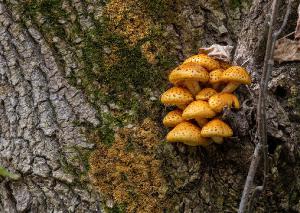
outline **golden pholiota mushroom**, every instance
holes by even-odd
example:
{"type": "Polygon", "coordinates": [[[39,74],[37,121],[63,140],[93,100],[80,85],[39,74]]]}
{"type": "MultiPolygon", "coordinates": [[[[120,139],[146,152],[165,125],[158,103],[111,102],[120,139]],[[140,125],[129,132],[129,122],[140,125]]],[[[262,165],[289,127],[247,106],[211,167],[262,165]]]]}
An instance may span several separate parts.
{"type": "Polygon", "coordinates": [[[183,62],[185,63],[192,62],[196,63],[200,65],[209,71],[210,71],[221,68],[220,67],[220,65],[218,61],[204,54],[199,54],[190,57],[183,62]]]}
{"type": "Polygon", "coordinates": [[[194,99],[191,93],[186,89],[179,87],[172,87],[162,94],[161,99],[161,101],[164,105],[169,106],[175,105],[176,106],[181,109],[183,109],[190,103],[194,100],[194,99]]]}
{"type": "Polygon", "coordinates": [[[241,84],[251,84],[251,78],[247,71],[243,68],[239,66],[232,66],[224,71],[222,76],[222,80],[227,83],[226,87],[221,91],[230,93],[237,89],[237,87],[241,84]]]}
{"type": "Polygon", "coordinates": [[[215,89],[209,88],[205,88],[201,90],[196,96],[196,100],[201,100],[205,101],[209,100],[210,97],[218,93],[217,92],[215,89]]]}
{"type": "Polygon", "coordinates": [[[206,146],[210,144],[210,140],[201,136],[201,129],[197,126],[189,122],[186,121],[179,124],[167,134],[166,140],[169,142],[179,142],[192,146],[197,146],[201,145],[202,146],[206,146]]]}
{"type": "Polygon", "coordinates": [[[212,118],[216,116],[216,112],[211,109],[206,101],[198,100],[199,101],[195,101],[188,105],[183,112],[182,117],[187,120],[194,119],[196,120],[199,126],[203,126],[208,122],[207,118],[212,118]]]}
{"type": "Polygon", "coordinates": [[[234,95],[229,93],[219,93],[210,97],[208,101],[209,107],[216,112],[221,112],[224,108],[225,107],[229,107],[229,108],[233,107],[237,109],[239,109],[240,106],[238,98],[234,95]]]}
{"type": "Polygon", "coordinates": [[[196,63],[190,62],[181,65],[172,71],[169,76],[169,81],[173,84],[178,86],[183,85],[187,88],[188,88],[190,92],[194,95],[196,95],[200,90],[200,86],[198,82],[204,83],[208,82],[209,78],[209,75],[207,71],[203,67],[196,63]]]}
{"type": "Polygon", "coordinates": [[[229,125],[226,124],[226,123],[219,119],[215,118],[207,123],[202,129],[201,132],[202,137],[212,138],[213,141],[219,144],[223,143],[223,138],[226,137],[231,137],[233,134],[233,132],[229,125]]]}
{"type": "Polygon", "coordinates": [[[182,117],[182,111],[180,110],[174,110],[172,111],[171,111],[164,117],[163,122],[164,126],[169,127],[174,127],[179,124],[183,122],[185,120],[182,117]]]}
{"type": "Polygon", "coordinates": [[[217,90],[217,88],[218,90],[222,81],[223,69],[218,69],[211,71],[209,74],[209,82],[212,86],[213,88],[217,90]]]}

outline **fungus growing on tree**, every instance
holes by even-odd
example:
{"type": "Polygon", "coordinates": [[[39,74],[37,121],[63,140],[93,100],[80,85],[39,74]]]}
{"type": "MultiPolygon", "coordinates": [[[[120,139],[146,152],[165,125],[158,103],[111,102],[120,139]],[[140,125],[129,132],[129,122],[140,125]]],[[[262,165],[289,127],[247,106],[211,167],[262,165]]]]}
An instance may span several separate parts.
{"type": "Polygon", "coordinates": [[[174,127],[180,123],[181,123],[185,120],[182,117],[182,111],[180,110],[174,110],[172,111],[171,111],[164,117],[163,122],[164,126],[169,127],[174,127]]]}
{"type": "Polygon", "coordinates": [[[230,93],[237,89],[237,87],[241,84],[250,84],[251,82],[251,78],[247,71],[243,68],[239,66],[232,66],[224,71],[222,76],[222,80],[227,83],[226,87],[221,91],[230,93]]]}
{"type": "Polygon", "coordinates": [[[184,61],[184,63],[193,62],[194,62],[200,65],[209,71],[210,71],[221,68],[220,67],[220,65],[218,61],[204,54],[199,54],[190,57],[184,61]]]}
{"type": "Polygon", "coordinates": [[[209,82],[215,90],[219,89],[220,85],[222,81],[223,69],[218,69],[211,71],[209,74],[209,82]]]}
{"type": "Polygon", "coordinates": [[[184,111],[183,112],[182,117],[187,120],[194,119],[196,120],[199,126],[204,126],[207,122],[207,118],[214,118],[212,117],[216,116],[216,112],[211,109],[206,101],[198,100],[199,101],[195,101],[188,105],[184,111]]]}
{"type": "Polygon", "coordinates": [[[209,88],[205,88],[201,90],[196,96],[196,100],[201,100],[205,101],[209,100],[210,97],[218,93],[217,92],[215,89],[209,88]]]}
{"type": "Polygon", "coordinates": [[[181,109],[183,109],[190,103],[194,100],[194,99],[191,93],[186,89],[179,87],[172,87],[162,94],[161,99],[161,101],[164,105],[169,106],[175,105],[176,106],[181,109]]]}
{"type": "Polygon", "coordinates": [[[228,93],[218,93],[209,98],[208,103],[210,108],[216,112],[218,112],[218,113],[222,111],[224,107],[228,107],[231,108],[232,106],[237,109],[241,106],[240,105],[238,99],[235,95],[228,93]]]}
{"type": "Polygon", "coordinates": [[[237,66],[232,66],[228,63],[219,59],[215,59],[205,54],[200,53],[187,59],[179,66],[172,71],[169,76],[169,80],[175,87],[171,88],[162,94],[161,100],[164,105],[171,106],[177,106],[180,110],[173,110],[166,115],[163,120],[163,124],[167,127],[174,127],[167,136],[167,141],[172,142],[181,142],[191,146],[200,145],[208,145],[210,140],[204,140],[200,137],[199,132],[202,128],[203,137],[207,138],[211,138],[217,143],[223,143],[223,137],[229,137],[233,135],[232,129],[225,123],[216,117],[225,107],[239,109],[240,105],[238,98],[231,93],[241,84],[251,84],[251,77],[244,68],[237,66]],[[200,83],[205,84],[206,88],[200,90],[200,83]],[[194,119],[198,124],[185,121],[194,119]],[[227,86],[222,90],[223,84],[227,86]],[[221,89],[222,92],[218,93],[221,89]]]}
{"type": "Polygon", "coordinates": [[[202,146],[206,146],[210,144],[209,140],[208,139],[201,136],[201,129],[197,126],[189,122],[186,122],[186,121],[179,124],[173,129],[168,133],[166,138],[168,142],[181,142],[191,146],[197,146],[201,145],[202,146]]]}
{"type": "Polygon", "coordinates": [[[196,63],[190,62],[181,65],[172,71],[169,76],[169,81],[173,84],[178,86],[183,85],[187,88],[188,88],[190,92],[194,95],[195,95],[200,91],[200,87],[198,82],[205,83],[209,80],[209,75],[205,68],[196,63]]]}
{"type": "Polygon", "coordinates": [[[212,138],[213,141],[219,144],[223,143],[223,138],[226,137],[231,137],[233,134],[233,132],[229,125],[219,119],[215,118],[207,123],[202,129],[201,132],[201,136],[204,137],[212,138]]]}

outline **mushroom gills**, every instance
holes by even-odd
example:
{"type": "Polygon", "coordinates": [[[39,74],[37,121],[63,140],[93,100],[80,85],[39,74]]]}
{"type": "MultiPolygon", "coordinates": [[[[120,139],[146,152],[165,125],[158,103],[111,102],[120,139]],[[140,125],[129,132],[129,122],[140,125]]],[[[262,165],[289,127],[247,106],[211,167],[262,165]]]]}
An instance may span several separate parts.
{"type": "Polygon", "coordinates": [[[229,82],[226,86],[222,91],[222,92],[231,93],[237,89],[239,87],[240,83],[236,82],[229,82]]]}

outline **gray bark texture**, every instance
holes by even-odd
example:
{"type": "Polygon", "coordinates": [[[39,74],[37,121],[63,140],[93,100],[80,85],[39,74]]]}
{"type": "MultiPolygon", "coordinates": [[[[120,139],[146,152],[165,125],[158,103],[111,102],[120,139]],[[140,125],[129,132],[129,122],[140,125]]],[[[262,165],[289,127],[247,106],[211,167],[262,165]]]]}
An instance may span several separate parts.
{"type": "MultiPolygon", "coordinates": [[[[165,192],[153,212],[236,212],[255,145],[254,140],[256,128],[255,112],[266,42],[268,14],[271,1],[261,0],[246,1],[242,0],[204,1],[159,0],[151,1],[120,0],[103,1],[85,0],[34,0],[28,1],[0,0],[0,166],[22,177],[15,181],[0,176],[0,212],[150,212],[150,210],[139,210],[138,205],[123,204],[104,194],[97,182],[103,177],[89,167],[95,168],[93,160],[88,160],[91,152],[98,160],[102,152],[94,152],[105,144],[111,144],[114,138],[120,138],[143,152],[148,148],[143,142],[148,141],[153,144],[160,143],[146,155],[160,162],[159,175],[165,192]],[[253,78],[253,84],[248,87],[242,86],[236,92],[243,107],[238,112],[226,111],[222,117],[233,127],[235,136],[221,145],[213,145],[206,149],[163,143],[166,130],[160,122],[167,111],[159,102],[159,96],[167,87],[167,73],[185,58],[197,52],[197,48],[215,43],[234,45],[234,63],[245,66],[253,78]],[[148,120],[155,127],[149,130],[148,120]]],[[[300,73],[299,62],[275,64],[267,98],[267,116],[270,171],[266,189],[254,205],[255,212],[300,212],[300,73]]],[[[291,32],[296,28],[298,2],[294,1],[288,25],[283,35],[291,32]]],[[[284,15],[285,3],[281,2],[278,23],[279,27],[284,15]]],[[[256,184],[262,183],[262,165],[256,177],[256,184]]],[[[141,198],[156,195],[141,194],[141,198]]]]}

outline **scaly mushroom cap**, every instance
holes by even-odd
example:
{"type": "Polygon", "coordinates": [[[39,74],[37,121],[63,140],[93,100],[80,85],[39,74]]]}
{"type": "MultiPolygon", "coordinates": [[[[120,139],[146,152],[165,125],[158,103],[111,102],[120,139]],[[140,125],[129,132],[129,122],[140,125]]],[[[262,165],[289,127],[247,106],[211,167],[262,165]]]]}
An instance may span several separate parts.
{"type": "Polygon", "coordinates": [[[201,100],[205,101],[209,100],[210,97],[218,93],[217,92],[217,91],[211,88],[205,88],[201,90],[196,96],[196,100],[201,100]]]}
{"type": "Polygon", "coordinates": [[[172,87],[162,94],[161,98],[161,102],[166,105],[184,105],[188,104],[194,100],[192,94],[186,89],[179,87],[172,87]]]}
{"type": "Polygon", "coordinates": [[[224,122],[217,118],[210,121],[203,127],[201,131],[201,135],[204,137],[231,137],[233,134],[233,132],[229,125],[228,125],[224,122]]]}
{"type": "Polygon", "coordinates": [[[209,105],[206,101],[198,100],[199,101],[195,101],[189,104],[183,112],[182,117],[185,119],[190,120],[188,119],[203,118],[211,118],[215,116],[216,114],[209,106],[209,105]]]}
{"type": "Polygon", "coordinates": [[[203,67],[196,63],[190,62],[181,65],[172,71],[169,76],[169,81],[174,84],[176,85],[183,81],[190,80],[202,82],[204,83],[208,81],[209,79],[209,75],[208,73],[203,67]]]}
{"type": "Polygon", "coordinates": [[[239,66],[232,66],[224,71],[222,76],[222,80],[228,82],[235,82],[243,84],[251,84],[251,78],[247,71],[243,68],[239,66]]]}
{"type": "Polygon", "coordinates": [[[209,74],[209,83],[212,84],[222,82],[223,69],[218,69],[211,71],[209,74]]]}
{"type": "Polygon", "coordinates": [[[212,109],[216,112],[220,112],[222,111],[224,107],[232,107],[232,106],[237,109],[241,106],[240,105],[238,99],[235,95],[228,93],[219,93],[210,97],[208,103],[211,109],[212,109]]]}
{"type": "Polygon", "coordinates": [[[180,142],[184,143],[188,145],[195,146],[201,145],[206,146],[208,145],[208,139],[202,137],[201,134],[201,129],[195,125],[189,122],[183,122],[179,124],[167,134],[166,139],[169,142],[180,142]]]}
{"type": "Polygon", "coordinates": [[[193,62],[194,62],[200,65],[209,71],[214,70],[220,68],[220,65],[218,61],[204,54],[199,54],[190,57],[184,61],[184,63],[193,62]]]}
{"type": "Polygon", "coordinates": [[[163,122],[164,126],[169,127],[174,127],[180,123],[184,121],[184,119],[182,117],[182,111],[180,110],[174,110],[172,111],[171,111],[164,117],[163,122]]]}

